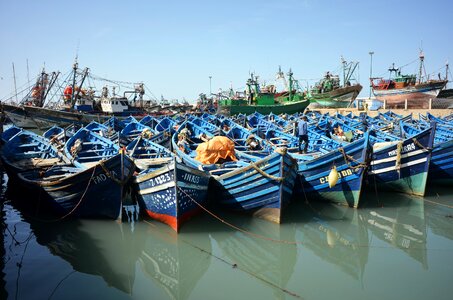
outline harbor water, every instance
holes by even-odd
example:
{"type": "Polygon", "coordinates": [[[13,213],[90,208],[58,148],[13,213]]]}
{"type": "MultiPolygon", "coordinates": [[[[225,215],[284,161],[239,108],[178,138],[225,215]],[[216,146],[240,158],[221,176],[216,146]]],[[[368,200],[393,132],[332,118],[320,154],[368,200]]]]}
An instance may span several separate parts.
{"type": "Polygon", "coordinates": [[[364,208],[356,209],[330,204],[314,202],[309,199],[295,199],[284,213],[283,223],[279,225],[244,215],[215,212],[211,215],[206,213],[187,222],[178,235],[166,225],[145,218],[120,222],[108,220],[64,220],[40,219],[21,206],[27,199],[8,185],[6,175],[2,174],[2,270],[0,291],[1,299],[349,299],[452,299],[453,289],[451,278],[453,271],[453,191],[451,187],[429,186],[428,196],[423,198],[401,194],[366,191],[364,208]]]}

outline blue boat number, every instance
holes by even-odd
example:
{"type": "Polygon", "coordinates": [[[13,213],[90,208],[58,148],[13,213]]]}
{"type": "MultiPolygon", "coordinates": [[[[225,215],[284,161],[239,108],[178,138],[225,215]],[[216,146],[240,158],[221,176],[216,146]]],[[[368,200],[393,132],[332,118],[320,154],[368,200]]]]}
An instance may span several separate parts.
{"type": "MultiPolygon", "coordinates": [[[[347,176],[353,175],[353,173],[351,169],[348,169],[344,170],[338,171],[338,175],[339,179],[340,179],[347,176]]],[[[321,184],[323,184],[328,183],[329,179],[328,180],[328,176],[324,176],[326,177],[321,177],[319,180],[321,184]]]]}
{"type": "MultiPolygon", "coordinates": [[[[413,143],[406,145],[402,147],[401,153],[404,153],[415,150],[415,144],[413,143]]],[[[393,150],[388,152],[388,155],[389,157],[394,156],[397,154],[397,149],[395,149],[393,150]]]]}
{"type": "Polygon", "coordinates": [[[111,171],[110,174],[110,176],[108,176],[104,173],[98,175],[93,178],[93,183],[97,185],[97,184],[105,181],[110,177],[117,178],[117,175],[115,171],[111,171]]]}

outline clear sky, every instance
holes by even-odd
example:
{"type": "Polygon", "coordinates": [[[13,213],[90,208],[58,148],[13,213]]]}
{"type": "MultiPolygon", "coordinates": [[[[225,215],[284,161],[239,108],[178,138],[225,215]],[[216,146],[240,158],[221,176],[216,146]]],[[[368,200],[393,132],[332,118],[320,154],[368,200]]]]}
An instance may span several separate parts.
{"type": "MultiPolygon", "coordinates": [[[[44,63],[48,71],[56,70],[67,73],[70,69],[77,51],[80,67],[89,67],[95,75],[122,81],[142,81],[155,96],[164,95],[168,99],[183,98],[193,102],[201,92],[209,93],[209,76],[212,76],[212,91],[229,88],[231,82],[234,88],[243,88],[250,70],[269,82],[274,79],[279,64],[286,73],[291,67],[296,79],[318,79],[327,71],[339,71],[341,54],[347,60],[360,61],[360,81],[364,88],[360,96],[368,96],[369,89],[370,57],[369,52],[373,51],[373,75],[388,76],[387,68],[394,62],[396,66],[402,66],[417,59],[421,45],[425,53],[425,65],[428,73],[445,72],[444,66],[446,61],[453,58],[453,0],[435,1],[386,1],[295,0],[219,1],[175,1],[167,0],[131,1],[0,0],[0,99],[14,90],[12,67],[14,61],[18,86],[27,82],[27,58],[31,77],[38,75],[44,63]]],[[[415,63],[403,68],[403,72],[415,72],[419,66],[415,63]]]]}

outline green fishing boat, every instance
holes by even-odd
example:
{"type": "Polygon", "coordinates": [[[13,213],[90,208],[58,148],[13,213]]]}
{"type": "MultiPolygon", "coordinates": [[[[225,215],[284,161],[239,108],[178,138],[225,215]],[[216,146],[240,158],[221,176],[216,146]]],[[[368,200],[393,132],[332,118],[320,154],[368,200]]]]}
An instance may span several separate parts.
{"type": "Polygon", "coordinates": [[[268,113],[280,114],[284,113],[291,114],[298,112],[303,112],[310,103],[305,94],[298,87],[297,81],[293,79],[293,74],[290,69],[289,75],[289,86],[287,91],[276,93],[274,84],[260,88],[257,78],[253,73],[246,83],[246,89],[244,93],[238,92],[235,93],[231,88],[228,97],[219,99],[218,102],[218,112],[225,115],[246,114],[251,114],[255,112],[258,112],[262,114],[270,114],[268,113]]]}
{"type": "Polygon", "coordinates": [[[310,91],[310,101],[316,105],[314,106],[319,106],[327,108],[342,108],[351,107],[354,101],[362,89],[362,86],[358,83],[352,84],[351,81],[355,80],[354,73],[358,66],[358,62],[352,62],[348,63],[344,60],[342,60],[343,70],[343,82],[341,85],[340,76],[327,72],[321,80],[315,84],[315,85],[310,91]]]}

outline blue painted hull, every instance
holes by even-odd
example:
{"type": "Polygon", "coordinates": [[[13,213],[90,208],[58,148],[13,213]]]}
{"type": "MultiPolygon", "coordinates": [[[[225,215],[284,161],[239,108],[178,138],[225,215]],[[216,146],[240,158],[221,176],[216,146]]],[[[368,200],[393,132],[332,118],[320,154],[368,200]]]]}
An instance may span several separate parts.
{"type": "Polygon", "coordinates": [[[445,142],[435,145],[432,152],[431,161],[429,169],[429,182],[441,183],[445,183],[449,184],[453,183],[453,140],[445,142]]]}
{"type": "Polygon", "coordinates": [[[282,211],[289,202],[292,196],[296,175],[296,163],[288,153],[282,154],[275,152],[273,154],[259,161],[254,164],[231,171],[223,175],[214,177],[216,184],[217,191],[212,192],[216,195],[217,204],[234,211],[251,212],[255,216],[277,223],[281,222],[282,211]]]}
{"type": "Polygon", "coordinates": [[[373,152],[369,171],[368,172],[369,183],[371,186],[375,185],[378,189],[387,188],[393,190],[410,194],[414,194],[424,196],[430,163],[431,157],[431,152],[427,149],[431,149],[433,144],[435,131],[430,128],[420,133],[415,136],[402,141],[399,148],[397,143],[379,150],[373,152]],[[400,150],[400,159],[397,161],[397,154],[400,150]]]}
{"type": "Polygon", "coordinates": [[[44,191],[45,199],[49,202],[53,209],[58,215],[63,216],[83,218],[102,218],[117,219],[120,215],[122,205],[123,193],[123,187],[134,172],[135,167],[133,162],[126,156],[119,154],[90,168],[84,169],[78,168],[78,172],[52,180],[45,177],[41,180],[39,174],[36,170],[17,175],[22,183],[31,190],[37,190],[44,191]]]}
{"type": "Polygon", "coordinates": [[[178,232],[181,224],[201,211],[200,207],[197,203],[202,206],[206,206],[207,200],[207,193],[209,181],[209,174],[186,166],[173,159],[168,164],[161,168],[157,169],[149,169],[140,173],[135,180],[136,188],[139,202],[150,217],[158,220],[167,224],[178,232]]]}
{"type": "Polygon", "coordinates": [[[59,152],[57,148],[49,142],[49,140],[30,131],[22,130],[12,137],[1,149],[0,157],[7,172],[9,177],[15,177],[18,172],[24,171],[41,167],[49,167],[58,163],[61,164],[66,159],[59,152]]]}
{"type": "Polygon", "coordinates": [[[298,173],[300,181],[296,187],[296,192],[299,197],[305,197],[308,199],[314,198],[346,205],[357,208],[359,205],[363,181],[365,172],[369,146],[368,134],[364,138],[341,148],[347,156],[347,158],[337,149],[327,154],[306,162],[299,162],[299,166],[298,173]],[[335,186],[329,189],[328,177],[333,165],[335,165],[340,177],[335,186]]]}

